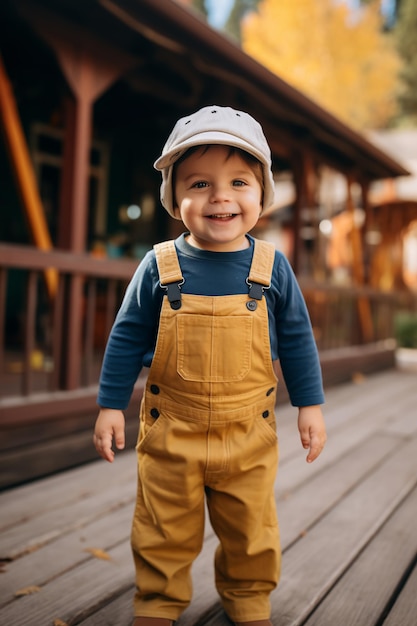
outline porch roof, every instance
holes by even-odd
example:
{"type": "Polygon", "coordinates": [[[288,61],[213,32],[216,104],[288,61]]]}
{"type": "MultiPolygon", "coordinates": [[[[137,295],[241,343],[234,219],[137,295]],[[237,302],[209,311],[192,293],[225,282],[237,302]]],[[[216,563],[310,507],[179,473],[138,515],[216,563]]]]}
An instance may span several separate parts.
{"type": "Polygon", "coordinates": [[[88,34],[93,45],[96,40],[111,48],[125,52],[137,59],[137,63],[124,77],[130,89],[151,98],[155,104],[154,113],[159,116],[159,130],[164,137],[177,117],[205,104],[228,104],[247,110],[261,121],[270,142],[275,163],[279,167],[294,167],[294,159],[298,153],[309,152],[313,158],[363,182],[405,175],[410,173],[393,158],[246,54],[230,39],[213,29],[196,13],[172,0],[83,0],[24,0],[16,7],[10,2],[9,9],[13,14],[16,9],[35,26],[42,19],[62,20],[66,28],[88,34]]]}

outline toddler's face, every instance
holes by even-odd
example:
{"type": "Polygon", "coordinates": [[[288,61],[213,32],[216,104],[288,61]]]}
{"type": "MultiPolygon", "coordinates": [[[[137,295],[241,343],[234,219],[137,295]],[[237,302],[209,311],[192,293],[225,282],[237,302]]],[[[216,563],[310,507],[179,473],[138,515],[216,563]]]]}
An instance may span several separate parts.
{"type": "Polygon", "coordinates": [[[190,244],[202,249],[214,251],[235,251],[246,248],[249,244],[246,235],[257,223],[262,207],[262,189],[254,170],[236,151],[232,155],[228,146],[214,145],[208,147],[204,146],[177,165],[175,176],[175,195],[176,203],[175,212],[179,212],[180,217],[190,233],[188,240],[190,244]]]}

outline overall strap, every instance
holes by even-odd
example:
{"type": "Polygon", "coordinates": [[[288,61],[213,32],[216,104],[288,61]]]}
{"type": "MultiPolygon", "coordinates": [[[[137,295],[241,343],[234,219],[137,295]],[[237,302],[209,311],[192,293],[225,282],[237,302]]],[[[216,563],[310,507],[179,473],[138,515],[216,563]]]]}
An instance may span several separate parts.
{"type": "Polygon", "coordinates": [[[275,255],[275,247],[271,242],[255,239],[254,242],[254,249],[251,267],[247,281],[250,288],[249,293],[250,297],[258,300],[262,299],[263,290],[270,287],[272,273],[275,255]]]}
{"type": "Polygon", "coordinates": [[[153,245],[155,252],[161,287],[167,291],[168,299],[172,309],[178,309],[181,307],[181,296],[180,287],[184,282],[174,242],[173,239],[153,245]]]}

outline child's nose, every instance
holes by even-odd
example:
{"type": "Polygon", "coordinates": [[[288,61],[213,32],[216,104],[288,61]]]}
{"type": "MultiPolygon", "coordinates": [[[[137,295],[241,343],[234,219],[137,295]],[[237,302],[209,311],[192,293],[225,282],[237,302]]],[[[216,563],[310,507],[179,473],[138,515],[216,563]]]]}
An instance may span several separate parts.
{"type": "Polygon", "coordinates": [[[217,184],[212,186],[212,190],[211,199],[212,202],[221,202],[226,201],[230,199],[230,190],[228,186],[220,184],[217,184]]]}

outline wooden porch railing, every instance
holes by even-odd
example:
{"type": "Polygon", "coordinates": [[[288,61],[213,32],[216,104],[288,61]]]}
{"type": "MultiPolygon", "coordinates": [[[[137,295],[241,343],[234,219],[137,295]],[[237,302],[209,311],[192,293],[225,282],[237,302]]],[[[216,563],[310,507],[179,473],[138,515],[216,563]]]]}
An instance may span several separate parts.
{"type": "Polygon", "coordinates": [[[36,413],[30,413],[29,405],[46,392],[50,398],[65,403],[65,395],[82,403],[82,398],[93,396],[93,392],[87,393],[88,388],[97,384],[100,364],[106,340],[127,284],[139,263],[133,260],[121,260],[97,259],[87,255],[64,252],[43,252],[32,247],[4,244],[0,244],[0,424],[9,421],[5,414],[10,415],[10,420],[16,419],[17,415],[13,408],[16,402],[26,398],[24,406],[19,402],[19,417],[24,413],[36,420],[36,413]],[[66,316],[68,299],[74,281],[81,281],[82,287],[78,313],[82,322],[80,345],[74,345],[63,351],[69,321],[66,316]],[[65,370],[75,358],[81,365],[78,389],[72,390],[72,394],[65,394],[65,370]],[[44,278],[46,272],[52,268],[58,274],[58,286],[53,299],[48,293],[44,278]]]}
{"type": "MultiPolygon", "coordinates": [[[[107,336],[122,298],[126,286],[138,263],[132,260],[100,260],[87,255],[80,255],[64,252],[43,252],[32,247],[0,244],[0,425],[6,427],[19,421],[23,423],[55,417],[71,409],[93,408],[100,366],[107,336]],[[79,315],[82,320],[82,334],[79,345],[65,347],[65,335],[67,331],[66,304],[72,281],[82,281],[82,297],[79,308],[79,315]],[[76,355],[81,368],[78,387],[66,390],[64,370],[76,355]],[[51,268],[58,273],[58,290],[51,300],[43,278],[46,271],[51,268]],[[10,331],[10,321],[18,325],[13,337],[10,331]]],[[[407,292],[383,293],[368,288],[340,287],[301,280],[301,285],[309,310],[319,351],[362,345],[368,341],[377,342],[393,337],[394,317],[398,310],[417,311],[417,297],[407,292]],[[358,303],[366,298],[372,318],[372,337],[364,337],[361,327],[358,303]]]]}
{"type": "Polygon", "coordinates": [[[317,345],[320,351],[325,351],[352,346],[358,346],[394,338],[394,320],[399,311],[417,312],[417,295],[407,291],[397,291],[383,292],[367,287],[352,286],[352,287],[318,283],[306,280],[299,280],[309,310],[317,345]],[[364,330],[359,306],[362,302],[367,302],[370,318],[364,330]]]}

